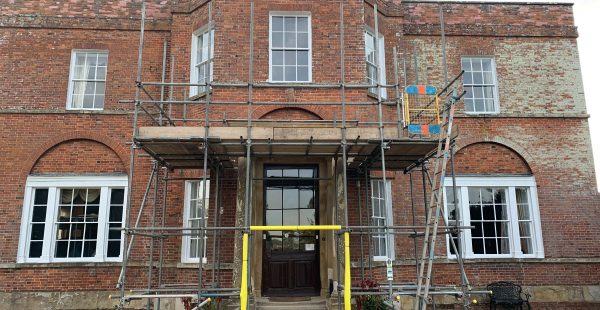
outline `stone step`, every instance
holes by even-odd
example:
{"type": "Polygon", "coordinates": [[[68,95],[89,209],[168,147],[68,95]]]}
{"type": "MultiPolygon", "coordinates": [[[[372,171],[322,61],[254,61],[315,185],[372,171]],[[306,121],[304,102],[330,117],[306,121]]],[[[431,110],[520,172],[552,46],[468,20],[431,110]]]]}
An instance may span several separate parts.
{"type": "Polygon", "coordinates": [[[279,310],[277,309],[286,310],[327,310],[327,304],[325,299],[319,298],[309,298],[305,300],[301,300],[290,298],[290,301],[262,299],[256,301],[256,310],[279,310]]]}

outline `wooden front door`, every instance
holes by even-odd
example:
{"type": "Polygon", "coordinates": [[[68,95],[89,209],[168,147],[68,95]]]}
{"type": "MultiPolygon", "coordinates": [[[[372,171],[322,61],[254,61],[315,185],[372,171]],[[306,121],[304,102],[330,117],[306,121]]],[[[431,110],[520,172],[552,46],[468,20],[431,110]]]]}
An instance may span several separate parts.
{"type": "MultiPolygon", "coordinates": [[[[264,296],[312,296],[319,295],[320,288],[319,267],[319,231],[263,231],[263,257],[262,290],[264,296]]],[[[264,225],[318,225],[318,168],[314,166],[266,166],[264,172],[264,225]]]]}

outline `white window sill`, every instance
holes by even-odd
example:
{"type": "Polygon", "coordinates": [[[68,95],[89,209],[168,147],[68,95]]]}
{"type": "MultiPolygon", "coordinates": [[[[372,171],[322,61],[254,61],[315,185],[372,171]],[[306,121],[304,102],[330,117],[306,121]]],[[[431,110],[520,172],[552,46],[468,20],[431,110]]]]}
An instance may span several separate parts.
{"type": "Polygon", "coordinates": [[[52,268],[75,267],[119,267],[123,264],[121,261],[106,261],[102,262],[98,261],[63,261],[55,262],[57,261],[49,262],[35,262],[27,261],[25,262],[17,262],[14,266],[14,268],[52,268]]]}
{"type": "Polygon", "coordinates": [[[103,108],[73,108],[67,107],[66,110],[69,111],[91,111],[89,112],[96,111],[102,111],[105,109],[103,108]]]}
{"type": "Polygon", "coordinates": [[[464,114],[468,116],[495,116],[500,115],[500,112],[469,112],[465,111],[464,114]]]}
{"type": "Polygon", "coordinates": [[[313,82],[311,81],[279,81],[267,80],[266,83],[273,84],[291,84],[306,85],[313,84],[313,82]]]}

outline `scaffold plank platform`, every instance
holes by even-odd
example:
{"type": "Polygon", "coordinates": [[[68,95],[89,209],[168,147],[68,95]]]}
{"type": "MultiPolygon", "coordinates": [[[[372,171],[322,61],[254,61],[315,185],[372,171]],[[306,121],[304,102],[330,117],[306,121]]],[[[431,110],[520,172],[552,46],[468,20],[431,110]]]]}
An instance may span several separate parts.
{"type": "MultiPolygon", "coordinates": [[[[225,168],[234,168],[237,158],[246,155],[248,127],[209,127],[206,140],[204,139],[205,127],[140,127],[134,140],[137,145],[153,157],[172,169],[189,168],[201,168],[204,151],[204,143],[208,143],[209,155],[213,161],[221,162],[225,168]]],[[[252,127],[252,155],[265,157],[276,156],[326,156],[333,157],[341,155],[342,134],[340,128],[332,127],[282,127],[252,127]]],[[[435,151],[438,141],[435,137],[398,137],[397,128],[386,128],[383,133],[387,137],[397,137],[383,139],[386,146],[386,168],[393,170],[402,170],[435,151]]],[[[354,127],[346,129],[348,168],[355,169],[367,165],[372,168],[381,167],[379,129],[372,127],[354,127]]]]}

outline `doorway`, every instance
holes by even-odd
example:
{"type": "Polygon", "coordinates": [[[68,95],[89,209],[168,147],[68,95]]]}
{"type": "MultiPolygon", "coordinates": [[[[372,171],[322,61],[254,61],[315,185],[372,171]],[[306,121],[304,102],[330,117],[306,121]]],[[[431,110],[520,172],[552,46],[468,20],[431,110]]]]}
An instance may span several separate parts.
{"type": "MultiPolygon", "coordinates": [[[[263,246],[262,291],[264,296],[318,296],[320,291],[319,264],[319,231],[309,230],[305,231],[263,231],[263,246]]],[[[264,168],[263,180],[264,222],[266,226],[292,225],[318,225],[318,196],[318,166],[313,165],[282,166],[278,165],[269,165],[264,168]]]]}

